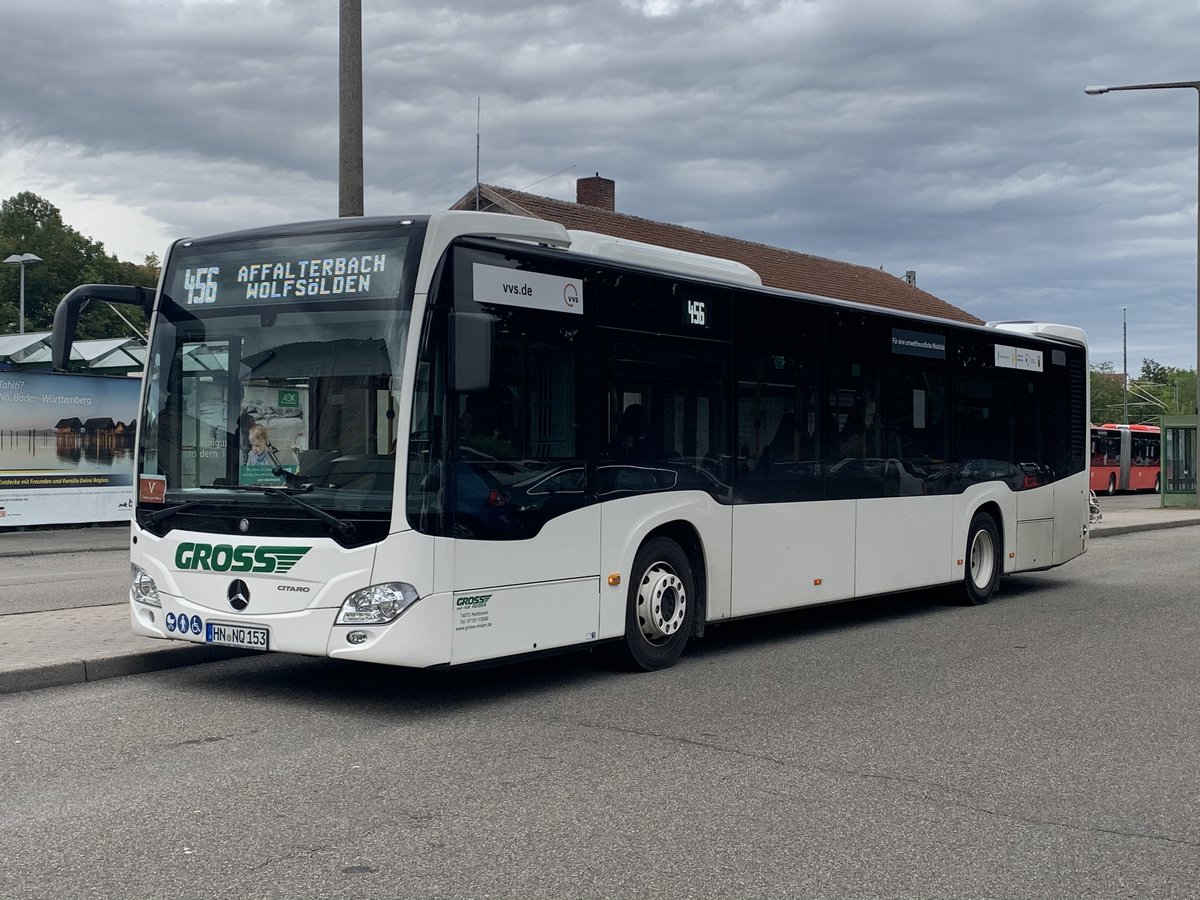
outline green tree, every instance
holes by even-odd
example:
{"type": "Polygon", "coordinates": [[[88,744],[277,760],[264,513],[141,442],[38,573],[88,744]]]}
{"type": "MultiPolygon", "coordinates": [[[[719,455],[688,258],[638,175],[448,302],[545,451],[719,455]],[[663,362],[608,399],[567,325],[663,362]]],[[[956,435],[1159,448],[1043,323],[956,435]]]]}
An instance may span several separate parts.
{"type": "Polygon", "coordinates": [[[1188,415],[1195,411],[1196,395],[1196,372],[1191,369],[1181,369],[1160,364],[1153,359],[1145,358],[1138,378],[1130,384],[1131,402],[1131,418],[1136,407],[1138,421],[1165,414],[1188,415]]]}
{"type": "MultiPolygon", "coordinates": [[[[25,267],[25,331],[48,331],[52,325],[54,311],[60,299],[72,288],[85,283],[126,283],[153,287],[157,282],[158,259],[150,256],[141,264],[123,262],[105,251],[102,243],[90,239],[65,223],[60,210],[47,200],[31,192],[22,192],[0,203],[0,260],[14,253],[33,253],[41,258],[43,262],[25,267]]],[[[76,339],[131,336],[131,329],[104,303],[92,303],[82,314],[76,339]]],[[[0,333],[16,333],[19,327],[19,266],[0,266],[0,333]]],[[[145,316],[132,307],[122,307],[121,312],[145,334],[145,316]]]]}
{"type": "Polygon", "coordinates": [[[1123,414],[1123,375],[1116,373],[1112,362],[1103,362],[1092,366],[1090,374],[1091,400],[1091,421],[1097,425],[1109,422],[1121,422],[1123,414]]]}

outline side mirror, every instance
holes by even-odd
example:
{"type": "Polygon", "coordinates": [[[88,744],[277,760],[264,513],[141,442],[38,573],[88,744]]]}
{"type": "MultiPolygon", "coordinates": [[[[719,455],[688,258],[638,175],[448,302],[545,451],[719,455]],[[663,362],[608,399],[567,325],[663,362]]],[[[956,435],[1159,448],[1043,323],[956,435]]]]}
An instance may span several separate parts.
{"type": "Polygon", "coordinates": [[[479,313],[451,313],[449,319],[450,369],[450,389],[457,392],[479,392],[487,390],[490,385],[493,331],[493,320],[490,315],[479,313]]]}
{"type": "Polygon", "coordinates": [[[71,351],[80,313],[87,303],[93,300],[137,306],[148,314],[151,310],[154,293],[152,289],[126,285],[110,285],[89,284],[79,286],[68,292],[58,304],[54,316],[52,336],[52,366],[57,371],[64,372],[68,370],[71,351]]]}

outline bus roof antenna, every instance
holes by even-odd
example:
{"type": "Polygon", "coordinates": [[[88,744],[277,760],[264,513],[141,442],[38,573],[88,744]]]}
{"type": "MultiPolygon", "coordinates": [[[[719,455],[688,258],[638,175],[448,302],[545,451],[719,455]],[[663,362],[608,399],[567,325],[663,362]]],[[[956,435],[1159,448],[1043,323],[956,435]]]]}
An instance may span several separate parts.
{"type": "Polygon", "coordinates": [[[480,122],[481,98],[477,95],[477,122],[476,145],[476,174],[475,197],[475,210],[480,211],[480,122]]]}

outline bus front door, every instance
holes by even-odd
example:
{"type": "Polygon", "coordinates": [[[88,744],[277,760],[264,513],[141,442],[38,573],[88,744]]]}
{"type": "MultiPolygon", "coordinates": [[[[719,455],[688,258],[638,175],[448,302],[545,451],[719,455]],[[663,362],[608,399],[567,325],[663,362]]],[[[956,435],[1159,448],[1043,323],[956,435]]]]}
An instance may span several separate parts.
{"type": "Polygon", "coordinates": [[[491,382],[486,391],[456,395],[451,401],[456,418],[452,476],[450,543],[453,555],[453,663],[533,652],[592,641],[598,637],[600,510],[587,486],[587,404],[583,384],[583,331],[564,326],[563,315],[513,307],[499,317],[495,325],[491,382]]]}

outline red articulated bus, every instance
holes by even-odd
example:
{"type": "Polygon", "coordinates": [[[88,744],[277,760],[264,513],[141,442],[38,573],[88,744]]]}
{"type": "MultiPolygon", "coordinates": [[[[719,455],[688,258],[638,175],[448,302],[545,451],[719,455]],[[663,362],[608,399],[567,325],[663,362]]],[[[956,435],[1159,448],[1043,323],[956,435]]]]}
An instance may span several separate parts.
{"type": "Polygon", "coordinates": [[[1147,490],[1160,491],[1160,428],[1152,425],[1123,425],[1107,423],[1091,426],[1090,488],[1095,492],[1109,494],[1129,490],[1147,490]]]}

